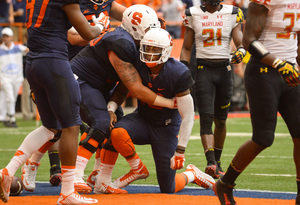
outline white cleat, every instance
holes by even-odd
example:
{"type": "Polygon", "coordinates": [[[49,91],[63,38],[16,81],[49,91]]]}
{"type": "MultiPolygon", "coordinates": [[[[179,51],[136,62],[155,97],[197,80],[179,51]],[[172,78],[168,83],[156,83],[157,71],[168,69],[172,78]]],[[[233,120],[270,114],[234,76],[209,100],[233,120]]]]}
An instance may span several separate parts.
{"type": "Polygon", "coordinates": [[[89,176],[87,180],[87,183],[90,187],[94,188],[95,184],[97,180],[97,175],[99,174],[100,170],[93,170],[89,176]]]}
{"type": "Polygon", "coordinates": [[[194,175],[194,181],[191,183],[194,183],[200,186],[201,187],[208,189],[212,189],[213,185],[215,184],[215,180],[209,175],[203,172],[194,165],[193,164],[189,164],[186,169],[186,171],[191,171],[194,175]]]}
{"type": "Polygon", "coordinates": [[[136,170],[131,170],[126,174],[122,176],[115,180],[113,184],[115,187],[122,188],[127,186],[133,182],[139,179],[145,179],[149,176],[149,172],[146,167],[143,163],[140,163],[138,169],[136,170]]]}
{"type": "Polygon", "coordinates": [[[84,181],[82,176],[75,174],[75,178],[74,187],[76,191],[80,193],[87,194],[91,193],[92,189],[88,184],[84,181]]]}
{"type": "Polygon", "coordinates": [[[5,167],[4,169],[0,170],[0,196],[1,200],[5,203],[7,203],[9,199],[10,189],[10,188],[12,181],[13,177],[11,177],[8,175],[8,171],[5,167]]]}
{"type": "Polygon", "coordinates": [[[96,185],[94,189],[94,193],[99,194],[125,194],[129,193],[125,190],[119,189],[121,188],[116,187],[110,182],[108,183],[100,183],[99,186],[97,182],[96,185]]]}
{"type": "Polygon", "coordinates": [[[66,205],[73,204],[71,205],[80,204],[93,204],[98,203],[98,200],[96,199],[89,198],[81,196],[75,191],[67,196],[63,195],[65,194],[60,193],[59,200],[58,198],[57,204],[60,205],[66,205]]]}
{"type": "Polygon", "coordinates": [[[29,158],[23,166],[22,169],[22,181],[24,186],[24,190],[33,192],[34,191],[36,186],[35,184],[35,180],[38,168],[40,164],[39,162],[39,164],[32,162],[29,161],[29,158]]]}

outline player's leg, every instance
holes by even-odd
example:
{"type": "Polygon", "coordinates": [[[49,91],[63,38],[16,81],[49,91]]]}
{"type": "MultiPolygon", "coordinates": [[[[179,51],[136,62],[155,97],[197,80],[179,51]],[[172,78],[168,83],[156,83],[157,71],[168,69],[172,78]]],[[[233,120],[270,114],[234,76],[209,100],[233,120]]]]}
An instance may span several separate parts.
{"type": "Polygon", "coordinates": [[[221,156],[223,149],[226,136],[226,121],[229,110],[232,94],[233,96],[233,84],[232,71],[229,64],[228,67],[223,67],[216,70],[215,76],[217,79],[215,85],[216,90],[216,94],[214,108],[214,122],[215,126],[214,133],[214,148],[215,160],[217,164],[219,175],[220,178],[224,175],[224,171],[221,167],[221,156]]]}
{"type": "Polygon", "coordinates": [[[294,161],[296,168],[296,175],[297,191],[296,204],[300,204],[300,132],[299,128],[300,116],[299,118],[300,111],[299,107],[300,101],[300,88],[299,86],[295,88],[290,87],[286,88],[286,92],[281,96],[279,106],[279,111],[283,118],[286,123],[293,140],[294,147],[293,148],[293,155],[294,161]]]}
{"type": "Polygon", "coordinates": [[[60,138],[53,137],[55,138],[51,141],[54,143],[48,150],[48,154],[50,165],[50,178],[49,182],[50,182],[52,186],[57,186],[61,184],[61,179],[62,181],[61,174],[61,168],[59,154],[59,142],[61,141],[57,140],[60,138]]]}
{"type": "Polygon", "coordinates": [[[137,153],[136,153],[134,144],[144,145],[145,144],[150,144],[149,135],[148,131],[147,124],[137,113],[132,113],[125,116],[120,121],[116,123],[115,127],[112,131],[111,136],[111,140],[114,147],[126,160],[131,168],[129,172],[115,180],[114,185],[120,188],[122,188],[128,185],[134,181],[140,179],[144,179],[148,177],[149,173],[145,165],[141,160],[137,153]]]}
{"type": "Polygon", "coordinates": [[[277,71],[271,68],[268,68],[268,72],[260,72],[261,67],[265,68],[265,65],[255,61],[252,59],[247,66],[245,76],[245,83],[249,99],[252,126],[253,128],[253,134],[252,139],[245,142],[238,150],[236,154],[223,177],[218,181],[214,187],[214,190],[221,203],[235,204],[233,196],[233,189],[235,185],[235,181],[242,172],[261,151],[272,145],[274,139],[274,135],[277,119],[277,113],[279,100],[277,96],[279,96],[282,88],[282,80],[277,71]]]}
{"type": "Polygon", "coordinates": [[[197,59],[197,67],[201,69],[196,69],[195,78],[195,94],[197,105],[198,110],[200,117],[200,133],[202,144],[206,158],[207,162],[207,166],[205,172],[210,174],[212,177],[217,178],[219,177],[217,166],[215,159],[214,144],[214,137],[212,129],[214,108],[213,104],[215,96],[215,86],[213,82],[214,73],[216,69],[205,65],[206,61],[197,59]]]}

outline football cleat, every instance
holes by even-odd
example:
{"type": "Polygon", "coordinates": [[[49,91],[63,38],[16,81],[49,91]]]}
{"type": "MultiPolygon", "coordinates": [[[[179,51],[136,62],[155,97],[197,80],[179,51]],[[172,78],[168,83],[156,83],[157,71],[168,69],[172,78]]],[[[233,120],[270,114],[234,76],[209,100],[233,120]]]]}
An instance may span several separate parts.
{"type": "Polygon", "coordinates": [[[235,184],[232,185],[226,184],[220,179],[214,184],[213,189],[213,190],[216,196],[218,197],[221,204],[222,205],[236,205],[236,202],[233,197],[233,189],[235,185],[235,184]]]}
{"type": "Polygon", "coordinates": [[[81,196],[75,191],[67,196],[66,196],[63,194],[61,192],[59,198],[57,202],[58,205],[81,204],[93,204],[98,203],[98,200],[96,199],[89,198],[81,196]]]}
{"type": "Polygon", "coordinates": [[[212,189],[213,185],[215,184],[215,180],[209,175],[203,172],[194,165],[190,164],[189,164],[186,169],[186,171],[191,171],[194,175],[194,181],[191,183],[194,183],[201,187],[208,189],[212,189]]]}
{"type": "Polygon", "coordinates": [[[222,168],[221,165],[221,163],[219,162],[217,163],[217,167],[219,174],[219,178],[222,178],[225,174],[225,173],[222,168]]]}
{"type": "Polygon", "coordinates": [[[14,178],[9,176],[8,171],[5,167],[4,169],[0,170],[0,197],[3,202],[6,203],[8,202],[10,193],[10,187],[13,179],[14,178]]]}
{"type": "Polygon", "coordinates": [[[92,189],[83,179],[84,178],[80,176],[75,174],[75,178],[74,187],[76,191],[80,193],[87,194],[91,193],[92,189]]]}
{"type": "Polygon", "coordinates": [[[97,180],[97,175],[98,175],[100,171],[99,170],[96,170],[92,171],[87,180],[87,184],[91,187],[94,188],[95,184],[97,180]]]}
{"type": "Polygon", "coordinates": [[[215,179],[218,179],[220,177],[218,168],[216,164],[209,164],[205,169],[205,173],[211,176],[215,179]]]}
{"type": "Polygon", "coordinates": [[[146,167],[141,161],[137,170],[131,170],[126,174],[120,177],[114,181],[113,185],[119,188],[122,188],[127,186],[131,183],[139,179],[145,179],[149,176],[149,172],[146,167]]]}
{"type": "Polygon", "coordinates": [[[99,194],[126,194],[129,193],[125,190],[119,189],[121,188],[116,187],[110,182],[108,183],[101,183],[96,185],[94,189],[94,193],[99,194]]]}
{"type": "Polygon", "coordinates": [[[22,176],[21,178],[24,186],[24,190],[33,192],[34,191],[36,186],[35,184],[35,180],[38,168],[40,164],[39,162],[39,164],[32,162],[28,159],[24,165],[23,164],[22,171],[22,176]]]}
{"type": "Polygon", "coordinates": [[[56,173],[50,176],[50,180],[49,181],[52,186],[59,186],[60,185],[62,181],[62,177],[61,173],[56,173]]]}

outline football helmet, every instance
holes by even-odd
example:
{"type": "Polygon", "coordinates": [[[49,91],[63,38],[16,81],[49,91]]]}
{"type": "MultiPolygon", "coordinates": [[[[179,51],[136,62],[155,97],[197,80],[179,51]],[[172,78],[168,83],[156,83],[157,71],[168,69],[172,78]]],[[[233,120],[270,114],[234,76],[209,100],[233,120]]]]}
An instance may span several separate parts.
{"type": "Polygon", "coordinates": [[[212,6],[217,6],[222,2],[224,1],[222,0],[202,0],[203,4],[208,4],[212,6]]]}
{"type": "Polygon", "coordinates": [[[149,28],[158,28],[161,26],[156,13],[151,7],[144,5],[137,4],[132,6],[131,6],[124,11],[121,26],[129,33],[130,33],[135,40],[140,40],[142,39],[149,28]]]}
{"type": "Polygon", "coordinates": [[[141,61],[145,63],[149,68],[154,67],[159,64],[166,62],[170,56],[172,51],[173,43],[171,35],[165,30],[160,28],[151,28],[145,35],[143,39],[141,40],[140,45],[140,57],[141,61]]]}

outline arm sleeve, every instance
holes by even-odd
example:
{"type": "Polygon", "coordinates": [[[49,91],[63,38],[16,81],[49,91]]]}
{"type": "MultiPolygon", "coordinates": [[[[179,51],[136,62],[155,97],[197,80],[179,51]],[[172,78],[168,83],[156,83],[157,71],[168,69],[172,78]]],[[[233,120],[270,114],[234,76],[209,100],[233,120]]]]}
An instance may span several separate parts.
{"type": "Polygon", "coordinates": [[[189,94],[181,97],[176,97],[177,102],[178,110],[182,118],[182,124],[181,122],[179,137],[178,146],[182,146],[182,147],[186,148],[191,134],[194,122],[194,106],[192,96],[189,94]]]}

